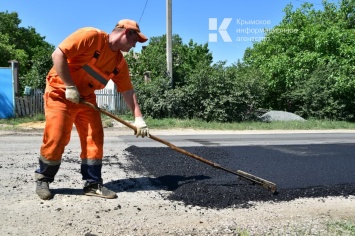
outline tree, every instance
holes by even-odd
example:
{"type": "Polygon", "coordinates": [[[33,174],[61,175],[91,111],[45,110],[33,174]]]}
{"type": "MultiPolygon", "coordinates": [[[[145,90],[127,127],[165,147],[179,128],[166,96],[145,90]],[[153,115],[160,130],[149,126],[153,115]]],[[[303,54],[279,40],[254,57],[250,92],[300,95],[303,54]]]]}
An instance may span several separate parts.
{"type": "MultiPolygon", "coordinates": [[[[209,51],[207,44],[203,45],[199,45],[190,40],[188,44],[183,44],[183,39],[176,34],[172,38],[173,46],[172,50],[173,60],[173,76],[175,83],[181,85],[187,83],[186,78],[193,73],[196,68],[204,65],[209,66],[212,62],[212,55],[209,51]]],[[[142,81],[142,76],[145,71],[151,71],[151,78],[167,77],[166,46],[166,37],[164,34],[163,36],[151,38],[148,46],[138,55],[131,51],[126,57],[126,59],[130,67],[135,82],[142,81]]]]}
{"type": "Polygon", "coordinates": [[[2,55],[0,59],[0,66],[1,66],[5,67],[9,65],[8,61],[12,59],[10,58],[15,58],[19,61],[26,61],[28,57],[26,53],[23,49],[17,49],[16,50],[15,45],[10,44],[9,40],[9,36],[4,34],[0,34],[0,54],[2,55]]]}
{"type": "Polygon", "coordinates": [[[46,42],[44,37],[37,33],[33,27],[24,28],[19,26],[21,22],[16,12],[11,13],[7,12],[0,12],[0,53],[2,56],[0,59],[0,66],[8,67],[8,61],[13,60],[18,60],[20,67],[20,78],[25,78],[20,81],[20,90],[23,90],[23,87],[27,85],[43,89],[45,85],[45,75],[51,66],[51,54],[54,50],[54,46],[46,42]]]}
{"type": "MultiPolygon", "coordinates": [[[[355,108],[352,104],[354,98],[355,80],[353,67],[355,58],[354,14],[355,2],[350,0],[343,0],[337,5],[323,0],[323,10],[315,10],[312,4],[306,3],[294,11],[291,3],[284,9],[285,15],[281,23],[266,33],[266,40],[254,44],[252,48],[248,48],[244,55],[244,62],[249,66],[260,71],[265,82],[266,88],[266,95],[264,99],[264,107],[302,113],[307,116],[323,110],[338,110],[334,107],[339,105],[343,109],[338,118],[343,119],[354,119],[349,111],[355,108]],[[307,106],[312,100],[312,96],[301,98],[300,94],[304,96],[305,86],[310,86],[309,81],[316,83],[315,76],[325,75],[322,71],[326,70],[331,76],[327,78],[334,81],[333,88],[329,91],[329,87],[323,87],[326,91],[322,90],[317,92],[324,92],[333,103],[319,103],[319,106],[307,106]]],[[[323,78],[319,78],[320,82],[323,78]]]]}
{"type": "Polygon", "coordinates": [[[169,117],[187,119],[195,118],[208,121],[218,121],[222,122],[241,121],[253,118],[255,113],[253,111],[258,107],[259,97],[262,93],[257,89],[259,78],[255,77],[251,78],[244,76],[245,81],[237,78],[238,74],[238,66],[225,67],[225,62],[219,62],[212,65],[212,55],[209,51],[207,44],[203,45],[195,44],[192,39],[187,44],[183,44],[182,40],[178,35],[174,35],[173,40],[173,75],[176,82],[173,90],[169,84],[169,79],[166,75],[166,70],[165,35],[152,38],[148,46],[143,50],[141,54],[135,54],[131,53],[126,57],[132,73],[141,108],[144,113],[154,118],[165,118],[169,117]],[[152,71],[152,82],[145,84],[140,76],[147,70],[152,71]]]}

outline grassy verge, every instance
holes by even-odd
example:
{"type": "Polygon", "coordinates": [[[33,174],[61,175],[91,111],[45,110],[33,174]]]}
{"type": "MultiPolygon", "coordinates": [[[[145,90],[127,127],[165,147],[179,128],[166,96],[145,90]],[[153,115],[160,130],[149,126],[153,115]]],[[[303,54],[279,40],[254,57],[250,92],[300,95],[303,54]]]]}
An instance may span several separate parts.
{"type": "Polygon", "coordinates": [[[18,125],[35,122],[41,122],[45,121],[45,118],[43,114],[40,114],[30,117],[8,118],[10,119],[0,119],[0,130],[8,130],[17,129],[19,128],[18,125]]]}
{"type": "Polygon", "coordinates": [[[265,123],[267,122],[249,122],[233,123],[229,123],[207,122],[199,120],[187,120],[169,119],[165,119],[157,120],[148,118],[146,121],[149,127],[157,129],[180,128],[202,129],[219,130],[313,130],[336,129],[355,129],[355,123],[346,122],[340,121],[318,120],[299,121],[279,122],[265,123]]]}
{"type": "MultiPolygon", "coordinates": [[[[338,236],[342,235],[351,236],[355,235],[355,222],[344,220],[339,221],[330,221],[326,222],[321,226],[316,226],[312,224],[305,226],[285,226],[284,228],[274,229],[271,231],[267,230],[260,235],[291,235],[306,236],[315,235],[320,236],[324,235],[331,236],[338,236]]],[[[250,236],[255,234],[251,232],[247,229],[234,229],[236,230],[231,229],[236,235],[241,236],[250,236]]]]}
{"type": "MultiPolygon", "coordinates": [[[[342,121],[322,120],[293,121],[285,122],[250,122],[230,123],[208,122],[197,120],[166,119],[157,119],[147,118],[146,122],[151,129],[171,129],[175,128],[180,129],[190,129],[213,130],[323,130],[342,129],[355,130],[355,123],[342,121]]],[[[44,115],[38,115],[31,117],[4,119],[0,119],[0,129],[4,129],[15,128],[19,125],[24,123],[44,121],[45,120],[44,115]]],[[[130,115],[119,115],[123,120],[133,121],[133,117],[130,115]]],[[[112,119],[104,115],[102,117],[104,123],[110,123],[112,119]]]]}
{"type": "Polygon", "coordinates": [[[335,235],[355,235],[355,222],[349,221],[338,221],[334,222],[330,222],[327,224],[328,228],[328,231],[334,234],[335,235]]]}

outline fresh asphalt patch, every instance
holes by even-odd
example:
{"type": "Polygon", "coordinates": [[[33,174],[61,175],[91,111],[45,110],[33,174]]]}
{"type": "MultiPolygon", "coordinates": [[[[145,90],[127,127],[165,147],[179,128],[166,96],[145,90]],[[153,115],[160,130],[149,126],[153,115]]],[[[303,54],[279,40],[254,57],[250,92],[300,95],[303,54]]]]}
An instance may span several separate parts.
{"type": "MultiPolygon", "coordinates": [[[[129,153],[128,159],[132,162],[128,169],[132,171],[148,176],[149,184],[156,189],[163,189],[171,192],[166,198],[173,201],[179,201],[188,205],[220,209],[230,207],[243,208],[252,206],[254,202],[277,201],[289,201],[300,198],[339,196],[355,195],[355,176],[354,172],[355,166],[355,144],[314,144],[310,145],[250,146],[226,146],[188,147],[184,149],[203,158],[216,163],[231,170],[241,170],[275,183],[278,189],[277,195],[257,185],[241,180],[238,176],[213,167],[166,147],[141,147],[131,146],[125,150],[129,153]]],[[[136,186],[132,185],[125,188],[126,191],[136,186]]]]}

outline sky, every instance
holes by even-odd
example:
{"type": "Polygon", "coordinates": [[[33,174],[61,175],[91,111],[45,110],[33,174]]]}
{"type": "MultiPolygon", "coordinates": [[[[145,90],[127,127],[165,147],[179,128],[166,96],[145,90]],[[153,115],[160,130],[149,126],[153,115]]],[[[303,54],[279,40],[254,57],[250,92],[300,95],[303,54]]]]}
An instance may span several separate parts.
{"type": "MultiPolygon", "coordinates": [[[[260,41],[264,36],[263,29],[270,29],[279,24],[284,16],[283,9],[291,2],[295,10],[307,0],[211,0],[172,0],[172,33],[179,35],[186,44],[191,40],[200,45],[208,43],[208,47],[213,57],[213,62],[224,61],[229,65],[243,59],[244,52],[247,47],[252,47],[252,41],[260,41]]],[[[21,21],[20,27],[33,27],[49,43],[56,46],[66,37],[79,28],[89,26],[98,28],[109,33],[120,19],[131,19],[138,22],[141,30],[148,38],[161,36],[166,34],[166,0],[131,0],[127,1],[113,0],[103,0],[99,1],[89,0],[36,0],[32,1],[14,0],[0,0],[0,12],[17,12],[21,21]]],[[[314,4],[314,8],[322,8],[321,0],[308,0],[307,2],[314,4]]],[[[149,40],[143,44],[137,43],[135,51],[139,52],[142,47],[149,44],[149,40]]],[[[331,2],[338,2],[335,0],[327,0],[331,2]]]]}

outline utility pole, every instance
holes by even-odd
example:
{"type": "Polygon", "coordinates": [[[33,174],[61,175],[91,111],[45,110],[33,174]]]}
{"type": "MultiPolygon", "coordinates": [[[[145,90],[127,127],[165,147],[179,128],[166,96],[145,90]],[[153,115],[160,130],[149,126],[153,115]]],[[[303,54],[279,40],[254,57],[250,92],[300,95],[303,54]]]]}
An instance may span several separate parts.
{"type": "Polygon", "coordinates": [[[167,65],[167,69],[168,75],[170,79],[170,85],[173,89],[174,85],[173,77],[172,60],[172,0],[166,0],[166,53],[167,65]]]}

